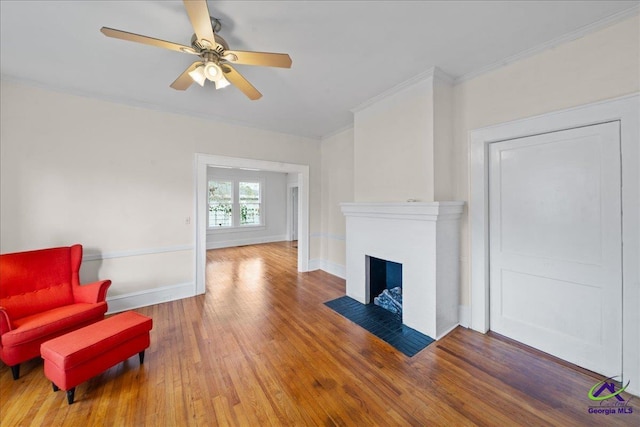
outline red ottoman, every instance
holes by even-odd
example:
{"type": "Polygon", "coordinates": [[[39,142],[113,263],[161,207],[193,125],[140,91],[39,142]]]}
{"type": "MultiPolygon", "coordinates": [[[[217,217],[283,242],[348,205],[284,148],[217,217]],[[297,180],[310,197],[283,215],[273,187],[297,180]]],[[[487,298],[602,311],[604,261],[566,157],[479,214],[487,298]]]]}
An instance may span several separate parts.
{"type": "Polygon", "coordinates": [[[44,372],[46,377],[52,381],[54,392],[61,388],[67,392],[68,403],[73,404],[75,387],[85,381],[138,353],[141,365],[144,360],[144,350],[150,346],[149,332],[152,328],[152,319],[131,311],[116,315],[48,341],[41,345],[41,355],[44,360],[44,372]]]}

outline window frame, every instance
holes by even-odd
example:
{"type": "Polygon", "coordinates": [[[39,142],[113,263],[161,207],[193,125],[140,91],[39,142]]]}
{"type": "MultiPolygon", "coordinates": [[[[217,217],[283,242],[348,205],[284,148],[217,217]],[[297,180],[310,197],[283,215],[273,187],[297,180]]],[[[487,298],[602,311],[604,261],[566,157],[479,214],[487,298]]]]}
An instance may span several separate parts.
{"type": "Polygon", "coordinates": [[[213,230],[230,229],[234,227],[234,217],[235,195],[235,190],[234,192],[235,185],[233,179],[220,177],[210,177],[207,181],[207,192],[208,190],[207,199],[207,230],[213,230]],[[227,183],[231,183],[231,208],[230,225],[220,226],[211,226],[211,217],[210,219],[212,205],[209,199],[209,194],[211,187],[211,182],[227,183]]]}
{"type": "Polygon", "coordinates": [[[266,229],[265,207],[266,205],[265,196],[266,186],[264,177],[237,177],[217,175],[207,177],[207,192],[209,189],[209,182],[213,181],[220,182],[231,182],[232,186],[232,201],[231,226],[213,227],[209,226],[209,216],[210,212],[208,208],[206,222],[208,234],[237,232],[241,231],[258,230],[266,229]],[[241,224],[240,184],[241,183],[258,183],[260,192],[260,224],[241,224]]]}
{"type": "MultiPolygon", "coordinates": [[[[264,180],[259,178],[253,179],[238,179],[237,184],[238,216],[238,222],[237,226],[240,228],[246,228],[259,227],[264,226],[264,211],[263,207],[264,205],[263,200],[264,184],[264,180]],[[242,224],[242,205],[240,191],[241,184],[258,184],[258,201],[257,203],[259,207],[259,223],[257,224],[253,223],[249,224],[242,224]]],[[[250,203],[244,203],[248,205],[250,203]]]]}

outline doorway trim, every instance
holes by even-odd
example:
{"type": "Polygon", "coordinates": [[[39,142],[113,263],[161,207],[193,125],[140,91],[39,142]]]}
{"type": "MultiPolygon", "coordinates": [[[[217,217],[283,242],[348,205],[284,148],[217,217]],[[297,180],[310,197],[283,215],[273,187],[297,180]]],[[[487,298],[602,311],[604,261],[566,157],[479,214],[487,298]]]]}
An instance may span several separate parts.
{"type": "Polygon", "coordinates": [[[536,135],[565,129],[616,121],[620,122],[622,181],[622,232],[623,330],[623,374],[625,381],[632,380],[628,390],[636,395],[640,393],[640,270],[638,263],[640,254],[640,149],[640,93],[631,95],[487,127],[474,130],[469,133],[469,182],[470,192],[469,215],[470,241],[470,288],[471,328],[485,334],[489,329],[489,266],[488,187],[488,146],[492,143],[522,137],[536,135]]]}
{"type": "Polygon", "coordinates": [[[304,165],[215,155],[195,153],[195,211],[194,215],[196,223],[196,248],[195,267],[196,271],[195,290],[196,295],[205,293],[206,243],[207,217],[206,213],[207,205],[207,167],[222,167],[258,169],[266,171],[297,174],[298,189],[298,262],[297,267],[299,272],[308,272],[309,258],[309,165],[304,165]]]}

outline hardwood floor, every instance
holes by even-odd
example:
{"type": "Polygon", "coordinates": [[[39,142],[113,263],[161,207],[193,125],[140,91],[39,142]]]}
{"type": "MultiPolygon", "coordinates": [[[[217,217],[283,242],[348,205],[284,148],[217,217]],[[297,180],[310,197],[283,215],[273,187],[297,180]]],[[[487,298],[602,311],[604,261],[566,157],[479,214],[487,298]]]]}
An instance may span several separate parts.
{"type": "Polygon", "coordinates": [[[296,249],[286,242],[209,251],[207,255],[207,291],[205,295],[135,310],[153,318],[154,326],[143,367],[136,356],[77,387],[74,405],[67,405],[63,392],[54,393],[44,375],[41,359],[23,363],[19,381],[12,381],[9,367],[0,367],[0,425],[169,426],[195,425],[292,426],[336,425],[341,426],[437,426],[640,425],[640,399],[625,395],[633,414],[589,414],[587,393],[600,377],[503,338],[459,328],[410,359],[322,304],[345,294],[344,281],[321,271],[296,273],[296,249]]]}

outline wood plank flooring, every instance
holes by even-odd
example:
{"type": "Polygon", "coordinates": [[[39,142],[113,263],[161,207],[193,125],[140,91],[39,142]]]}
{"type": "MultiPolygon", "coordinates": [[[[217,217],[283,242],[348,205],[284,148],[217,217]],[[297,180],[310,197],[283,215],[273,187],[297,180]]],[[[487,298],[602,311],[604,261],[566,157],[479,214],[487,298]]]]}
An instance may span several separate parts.
{"type": "Polygon", "coordinates": [[[54,393],[44,375],[41,360],[23,363],[19,381],[12,381],[9,367],[0,366],[1,426],[99,426],[426,426],[505,426],[640,425],[640,399],[625,395],[634,414],[589,414],[587,393],[600,377],[493,334],[484,335],[460,327],[410,359],[322,304],[345,294],[344,281],[321,271],[296,273],[296,248],[285,242],[209,251],[207,255],[207,291],[205,295],[135,310],[153,318],[154,326],[143,367],[136,356],[77,387],[75,404],[68,406],[63,392],[54,393]]]}

